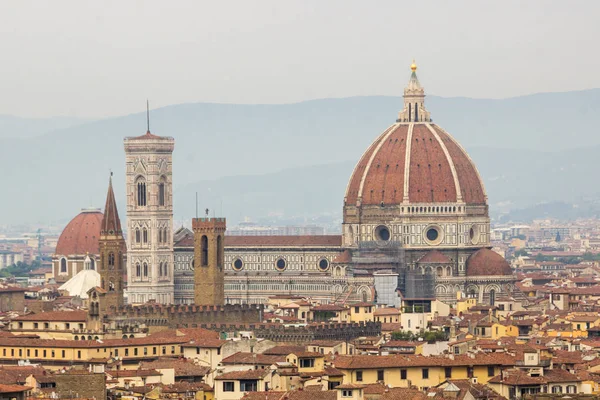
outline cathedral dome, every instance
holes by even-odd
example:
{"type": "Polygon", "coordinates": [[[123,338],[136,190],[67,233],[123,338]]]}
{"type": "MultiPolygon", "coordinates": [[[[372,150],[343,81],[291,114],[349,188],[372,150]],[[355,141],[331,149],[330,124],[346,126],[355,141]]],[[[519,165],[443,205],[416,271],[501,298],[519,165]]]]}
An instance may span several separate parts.
{"type": "Polygon", "coordinates": [[[474,253],[467,259],[466,266],[466,276],[490,276],[513,275],[513,271],[507,261],[499,254],[487,248],[484,248],[474,253]]]}
{"type": "Polygon", "coordinates": [[[99,254],[99,239],[103,216],[99,209],[85,209],[69,222],[61,234],[57,243],[55,254],[60,255],[67,255],[99,254]]]}
{"type": "Polygon", "coordinates": [[[404,93],[404,109],[398,115],[397,123],[385,130],[371,145],[365,152],[356,166],[348,183],[344,202],[346,206],[376,205],[381,206],[391,206],[403,204],[458,203],[470,205],[485,205],[487,199],[482,181],[474,164],[465,151],[453,137],[439,126],[431,123],[430,113],[425,109],[424,102],[425,93],[416,76],[416,65],[413,64],[411,77],[404,93]]]}

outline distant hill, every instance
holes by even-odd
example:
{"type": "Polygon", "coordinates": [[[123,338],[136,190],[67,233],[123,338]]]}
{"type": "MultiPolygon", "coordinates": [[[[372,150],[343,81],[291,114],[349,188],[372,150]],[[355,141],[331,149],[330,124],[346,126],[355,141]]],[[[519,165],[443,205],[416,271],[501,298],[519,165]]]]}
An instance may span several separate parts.
{"type": "MultiPolygon", "coordinates": [[[[263,212],[308,213],[340,212],[346,183],[355,163],[367,146],[388,126],[393,123],[403,101],[398,97],[374,96],[317,100],[285,105],[180,104],[153,110],[151,114],[151,129],[154,134],[175,136],[174,169],[176,218],[190,218],[194,212],[193,192],[212,190],[214,200],[206,193],[204,203],[216,203],[222,197],[224,214],[256,216],[263,212]]],[[[486,183],[493,211],[527,207],[541,201],[551,201],[593,194],[595,185],[590,179],[600,142],[600,89],[577,92],[541,94],[502,100],[428,97],[428,106],[435,121],[451,133],[465,146],[477,163],[486,183]]],[[[0,148],[4,149],[0,162],[5,190],[0,211],[0,223],[67,221],[82,207],[103,205],[109,168],[115,172],[115,190],[123,211],[124,165],[123,137],[142,134],[145,130],[145,114],[139,113],[116,118],[105,119],[53,131],[39,136],[13,138],[0,132],[0,148]]]]}
{"type": "Polygon", "coordinates": [[[84,119],[68,117],[34,118],[24,118],[7,115],[0,115],[0,138],[29,138],[37,136],[57,130],[79,125],[89,121],[84,119]]]}

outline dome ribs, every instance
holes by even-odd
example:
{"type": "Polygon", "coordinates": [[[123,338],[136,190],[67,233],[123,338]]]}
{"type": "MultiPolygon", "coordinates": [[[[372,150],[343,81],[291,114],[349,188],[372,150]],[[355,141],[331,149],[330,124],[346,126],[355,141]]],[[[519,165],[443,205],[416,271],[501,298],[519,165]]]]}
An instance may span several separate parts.
{"type": "Polygon", "coordinates": [[[385,137],[382,138],[381,145],[374,156],[370,167],[365,176],[363,191],[363,204],[391,204],[402,199],[403,194],[404,162],[406,143],[405,139],[408,129],[406,125],[398,125],[385,137]]]}
{"type": "Polygon", "coordinates": [[[357,164],[352,174],[346,190],[345,203],[347,205],[355,205],[358,199],[361,184],[370,160],[373,153],[382,139],[392,129],[397,125],[393,125],[375,140],[363,155],[357,164]]]}
{"type": "Polygon", "coordinates": [[[456,142],[453,138],[439,127],[434,126],[434,128],[444,143],[454,163],[461,190],[463,201],[468,204],[486,204],[486,197],[483,185],[478,172],[467,154],[456,142]]]}
{"type": "Polygon", "coordinates": [[[413,137],[412,141],[409,180],[409,202],[414,203],[447,202],[456,202],[456,189],[452,172],[447,158],[440,144],[437,139],[425,124],[415,124],[413,132],[413,137]]]}

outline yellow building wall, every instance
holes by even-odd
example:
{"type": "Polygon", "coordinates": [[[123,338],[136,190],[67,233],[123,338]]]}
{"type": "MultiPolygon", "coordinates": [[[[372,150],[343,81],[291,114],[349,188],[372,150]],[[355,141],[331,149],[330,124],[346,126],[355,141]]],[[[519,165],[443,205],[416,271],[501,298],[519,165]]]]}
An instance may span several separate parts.
{"type": "Polygon", "coordinates": [[[358,306],[358,307],[350,305],[350,322],[366,322],[374,320],[373,312],[374,310],[374,306],[365,307],[363,306],[358,306]],[[358,313],[357,311],[358,308],[358,313]]]}
{"type": "MultiPolygon", "coordinates": [[[[440,367],[437,366],[433,367],[380,368],[384,371],[384,383],[395,387],[407,387],[410,380],[410,385],[422,388],[435,386],[443,382],[448,379],[469,379],[468,374],[468,370],[466,366],[452,366],[451,378],[446,378],[445,372],[445,367],[440,367]],[[401,377],[401,369],[407,369],[407,379],[402,381],[401,377]],[[427,379],[423,378],[423,368],[427,368],[429,372],[427,379]]],[[[365,384],[372,384],[378,382],[378,369],[367,369],[361,370],[363,377],[362,381],[357,381],[356,376],[356,370],[348,370],[337,367],[340,371],[344,373],[344,383],[365,384]]],[[[492,376],[488,376],[488,366],[475,366],[473,369],[473,377],[477,378],[478,382],[482,384],[486,384],[492,376]]],[[[495,367],[493,376],[500,373],[500,369],[495,367]]]]}

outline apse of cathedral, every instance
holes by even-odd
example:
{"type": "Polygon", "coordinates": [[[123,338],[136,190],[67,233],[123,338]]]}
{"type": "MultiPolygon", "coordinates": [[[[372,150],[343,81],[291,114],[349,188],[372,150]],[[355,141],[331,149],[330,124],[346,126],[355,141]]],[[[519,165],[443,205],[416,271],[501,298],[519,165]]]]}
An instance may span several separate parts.
{"type": "MultiPolygon", "coordinates": [[[[127,256],[123,262],[127,278],[126,298],[128,304],[158,303],[227,305],[264,304],[272,296],[299,296],[323,303],[367,301],[390,305],[425,304],[436,299],[451,304],[462,294],[488,304],[511,293],[515,282],[510,266],[502,257],[490,249],[490,222],[486,192],[477,168],[461,145],[444,129],[433,123],[425,104],[425,92],[417,77],[417,66],[413,63],[409,80],[404,92],[404,104],[394,123],[377,136],[358,161],[349,179],[343,201],[342,235],[300,236],[227,236],[225,218],[202,218],[193,220],[193,231],[183,227],[173,232],[172,156],[175,139],[150,134],[125,139],[126,162],[127,256]]],[[[77,261],[86,259],[106,267],[106,252],[98,242],[83,241],[76,233],[85,226],[85,236],[101,238],[102,213],[98,211],[80,214],[65,229],[58,244],[54,262],[55,274],[67,279],[77,273],[77,261]],[[93,224],[83,224],[84,218],[93,224]]],[[[108,277],[102,274],[105,291],[108,277]]]]}

